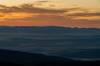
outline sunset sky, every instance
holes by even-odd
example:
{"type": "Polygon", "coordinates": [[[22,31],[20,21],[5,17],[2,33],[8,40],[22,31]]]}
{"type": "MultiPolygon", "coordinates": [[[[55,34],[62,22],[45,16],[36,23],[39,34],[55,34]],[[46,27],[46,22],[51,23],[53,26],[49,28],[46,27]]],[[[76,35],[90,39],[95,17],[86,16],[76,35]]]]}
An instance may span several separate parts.
{"type": "Polygon", "coordinates": [[[90,28],[100,28],[100,0],[0,0],[0,26],[56,26],[73,27],[90,28]]]}

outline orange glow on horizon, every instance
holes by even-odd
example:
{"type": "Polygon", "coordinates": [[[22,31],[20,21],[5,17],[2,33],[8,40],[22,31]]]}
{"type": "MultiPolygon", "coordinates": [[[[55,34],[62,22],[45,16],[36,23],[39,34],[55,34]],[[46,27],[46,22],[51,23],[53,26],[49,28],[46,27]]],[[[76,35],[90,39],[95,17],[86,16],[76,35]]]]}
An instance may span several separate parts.
{"type": "Polygon", "coordinates": [[[18,19],[30,17],[34,16],[38,16],[40,14],[34,13],[35,14],[31,13],[26,13],[21,12],[17,13],[0,13],[0,18],[1,20],[12,19],[18,19]]]}
{"type": "Polygon", "coordinates": [[[14,12],[12,13],[0,13],[0,20],[13,19],[19,19],[32,17],[43,16],[63,16],[60,14],[55,14],[43,13],[42,14],[38,13],[29,13],[17,12],[19,13],[14,12]]]}
{"type": "Polygon", "coordinates": [[[51,22],[47,21],[43,22],[45,21],[36,22],[30,21],[26,20],[28,21],[19,20],[17,21],[13,21],[15,22],[10,21],[8,22],[0,21],[0,26],[60,26],[67,27],[71,27],[75,28],[73,27],[84,28],[100,28],[100,23],[98,22],[95,23],[95,21],[90,22],[86,22],[82,21],[84,22],[80,21],[76,20],[76,21],[67,22],[63,22],[57,21],[59,22],[51,22]]]}
{"type": "Polygon", "coordinates": [[[18,20],[20,21],[18,21],[14,22],[16,21],[12,22],[13,21],[5,22],[1,21],[0,24],[0,26],[58,26],[62,25],[63,27],[64,23],[65,22],[41,22],[43,21],[39,22],[26,21],[18,20]]]}

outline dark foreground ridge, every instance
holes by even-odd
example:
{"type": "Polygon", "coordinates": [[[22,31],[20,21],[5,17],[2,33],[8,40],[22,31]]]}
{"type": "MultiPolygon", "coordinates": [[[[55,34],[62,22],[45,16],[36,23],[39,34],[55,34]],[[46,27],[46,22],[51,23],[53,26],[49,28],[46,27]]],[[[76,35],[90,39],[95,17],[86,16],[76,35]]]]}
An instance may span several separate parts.
{"type": "Polygon", "coordinates": [[[13,64],[13,66],[17,65],[20,66],[18,65],[25,66],[100,66],[100,61],[76,61],[69,59],[60,57],[52,56],[48,56],[41,54],[33,54],[24,52],[16,51],[8,50],[0,49],[0,66],[5,66],[3,65],[9,66],[7,65],[12,66],[13,64]]]}

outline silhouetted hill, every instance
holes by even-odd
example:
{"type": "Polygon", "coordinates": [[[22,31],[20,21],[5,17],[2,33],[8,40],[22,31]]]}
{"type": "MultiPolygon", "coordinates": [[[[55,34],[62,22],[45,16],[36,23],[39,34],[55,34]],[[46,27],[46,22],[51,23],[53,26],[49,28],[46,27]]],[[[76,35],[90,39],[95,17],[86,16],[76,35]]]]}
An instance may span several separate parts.
{"type": "Polygon", "coordinates": [[[67,62],[68,61],[69,62],[73,60],[63,58],[61,57],[52,56],[48,56],[41,54],[33,54],[24,52],[14,51],[8,50],[0,49],[0,60],[3,64],[5,62],[9,63],[22,64],[32,64],[30,65],[43,63],[54,62],[67,62]]]}
{"type": "Polygon", "coordinates": [[[6,65],[6,66],[10,65],[10,66],[14,65],[13,66],[17,65],[20,66],[18,65],[25,66],[96,66],[100,65],[99,61],[75,61],[73,60],[60,57],[52,56],[48,56],[41,54],[33,54],[24,52],[14,51],[8,50],[0,49],[0,66],[6,65]]]}

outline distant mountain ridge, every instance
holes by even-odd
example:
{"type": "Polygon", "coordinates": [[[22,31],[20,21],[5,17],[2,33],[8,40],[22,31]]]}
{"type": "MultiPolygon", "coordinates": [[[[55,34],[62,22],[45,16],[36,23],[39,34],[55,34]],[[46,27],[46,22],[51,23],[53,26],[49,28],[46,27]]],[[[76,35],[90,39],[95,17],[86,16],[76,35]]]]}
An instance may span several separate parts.
{"type": "Polygon", "coordinates": [[[0,26],[0,28],[33,28],[36,29],[34,28],[39,29],[41,28],[42,29],[46,28],[44,29],[100,29],[98,28],[83,28],[73,27],[69,27],[57,26],[0,26]]]}

